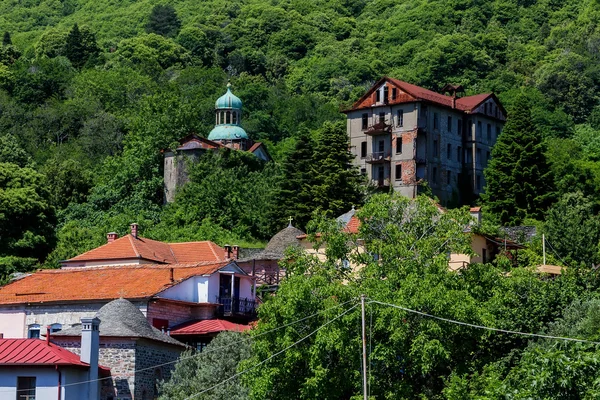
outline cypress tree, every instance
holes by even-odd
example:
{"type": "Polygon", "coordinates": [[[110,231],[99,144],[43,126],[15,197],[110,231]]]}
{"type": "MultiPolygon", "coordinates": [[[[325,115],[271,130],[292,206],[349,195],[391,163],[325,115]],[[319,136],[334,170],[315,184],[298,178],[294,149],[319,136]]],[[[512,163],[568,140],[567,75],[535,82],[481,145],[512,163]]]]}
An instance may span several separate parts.
{"type": "Polygon", "coordinates": [[[167,37],[176,37],[181,26],[181,23],[172,5],[167,4],[165,5],[155,5],[152,10],[146,27],[147,33],[153,33],[167,37]]]}
{"type": "Polygon", "coordinates": [[[81,33],[76,22],[72,28],[67,37],[66,42],[66,47],[65,52],[67,57],[75,68],[81,68],[85,63],[86,59],[83,46],[81,33]]]}
{"type": "Polygon", "coordinates": [[[3,41],[2,43],[4,47],[12,45],[12,40],[9,32],[7,31],[5,31],[3,37],[3,41]]]}
{"type": "Polygon", "coordinates": [[[527,217],[541,219],[544,213],[551,204],[553,197],[551,172],[545,156],[545,144],[531,117],[531,106],[527,98],[522,94],[517,99],[507,122],[492,151],[492,159],[484,172],[487,184],[485,192],[482,197],[488,210],[499,217],[500,222],[507,225],[518,225],[527,217]]]}
{"type": "Polygon", "coordinates": [[[361,203],[361,193],[360,189],[361,178],[357,167],[353,165],[354,156],[349,152],[349,141],[344,123],[325,122],[322,128],[318,131],[313,155],[312,172],[314,184],[311,189],[312,197],[315,207],[326,212],[329,217],[336,217],[349,210],[352,206],[361,203]]]}

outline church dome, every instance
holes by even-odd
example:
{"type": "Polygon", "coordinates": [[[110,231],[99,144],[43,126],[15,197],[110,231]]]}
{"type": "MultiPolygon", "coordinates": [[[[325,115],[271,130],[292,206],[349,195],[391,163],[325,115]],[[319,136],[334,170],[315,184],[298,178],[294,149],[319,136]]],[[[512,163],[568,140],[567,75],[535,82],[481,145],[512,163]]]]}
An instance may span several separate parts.
{"type": "Polygon", "coordinates": [[[224,124],[226,125],[218,125],[213,128],[209,134],[208,139],[213,141],[222,140],[229,140],[248,139],[248,136],[244,129],[237,125],[224,124]]]}
{"type": "Polygon", "coordinates": [[[242,101],[236,96],[232,93],[230,89],[231,85],[229,83],[227,86],[227,91],[224,95],[217,99],[215,106],[216,109],[237,109],[242,110],[242,101]]]}

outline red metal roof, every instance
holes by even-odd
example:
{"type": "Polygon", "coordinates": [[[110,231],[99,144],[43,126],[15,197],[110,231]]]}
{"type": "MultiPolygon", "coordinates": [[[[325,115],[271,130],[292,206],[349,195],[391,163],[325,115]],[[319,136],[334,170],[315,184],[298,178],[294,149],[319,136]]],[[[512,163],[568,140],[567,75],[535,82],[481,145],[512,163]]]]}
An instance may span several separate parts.
{"type": "Polygon", "coordinates": [[[192,262],[201,262],[206,261],[217,262],[225,260],[224,249],[212,242],[206,241],[179,243],[167,243],[140,237],[135,237],[129,234],[120,238],[72,258],[64,263],[105,260],[134,259],[143,259],[160,263],[170,264],[192,262]]]}
{"type": "Polygon", "coordinates": [[[251,329],[251,326],[231,322],[226,320],[216,319],[210,320],[201,320],[188,322],[175,327],[170,331],[171,335],[202,335],[222,332],[223,331],[233,331],[242,332],[251,329]]]}
{"type": "MultiPolygon", "coordinates": [[[[79,356],[57,345],[38,339],[0,339],[0,366],[66,366],[89,367],[89,364],[80,361],[79,356]]],[[[104,370],[110,370],[105,367],[100,367],[104,370]]]]}
{"type": "Polygon", "coordinates": [[[0,287],[0,304],[13,304],[36,303],[59,301],[97,300],[113,300],[121,297],[129,299],[138,299],[149,298],[171,286],[192,276],[212,274],[228,264],[228,262],[214,263],[205,262],[189,264],[168,264],[117,266],[90,268],[79,268],[52,270],[41,270],[29,276],[0,287]]]}

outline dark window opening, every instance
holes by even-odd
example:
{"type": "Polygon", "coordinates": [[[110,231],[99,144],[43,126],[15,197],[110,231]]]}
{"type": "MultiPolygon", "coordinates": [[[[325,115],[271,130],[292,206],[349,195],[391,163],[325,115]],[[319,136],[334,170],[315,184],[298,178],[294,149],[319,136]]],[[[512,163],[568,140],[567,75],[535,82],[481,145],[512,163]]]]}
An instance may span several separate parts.
{"type": "Polygon", "coordinates": [[[362,175],[366,175],[367,172],[366,168],[361,168],[360,172],[361,174],[362,175]]]}
{"type": "Polygon", "coordinates": [[[395,169],[395,180],[397,181],[401,181],[402,179],[402,168],[401,164],[396,164],[395,169]]]}
{"type": "Polygon", "coordinates": [[[402,153],[402,136],[401,138],[400,136],[396,138],[396,153],[398,154],[402,153]]]}
{"type": "Polygon", "coordinates": [[[385,142],[382,140],[381,139],[378,143],[378,151],[379,153],[383,153],[384,151],[385,146],[385,142]]]}
{"type": "Polygon", "coordinates": [[[457,130],[459,135],[462,135],[462,120],[459,119],[457,122],[457,130]]]}
{"type": "Polygon", "coordinates": [[[392,88],[392,100],[395,100],[397,97],[397,90],[396,88],[392,88]]]}
{"type": "Polygon", "coordinates": [[[364,141],[362,142],[361,143],[361,158],[365,158],[367,155],[367,143],[368,142],[364,141]]]}
{"type": "Polygon", "coordinates": [[[487,124],[487,142],[490,143],[491,143],[491,134],[492,130],[491,128],[491,124],[487,124]]]}
{"type": "Polygon", "coordinates": [[[434,157],[438,157],[438,141],[436,138],[433,142],[433,155],[434,157]]]}
{"type": "Polygon", "coordinates": [[[481,190],[482,188],[481,176],[477,174],[476,179],[477,190],[481,190]]]}
{"type": "Polygon", "coordinates": [[[451,183],[451,172],[449,169],[447,172],[447,184],[450,185],[451,183]]]}
{"type": "Polygon", "coordinates": [[[450,132],[452,131],[452,118],[453,117],[449,116],[447,118],[447,131],[450,132]]]}
{"type": "Polygon", "coordinates": [[[457,148],[457,160],[458,162],[462,162],[462,149],[459,145],[457,148]]]}
{"type": "Polygon", "coordinates": [[[384,86],[384,102],[388,102],[389,100],[389,90],[388,86],[384,86]]]}
{"type": "Polygon", "coordinates": [[[481,149],[477,148],[476,151],[476,163],[482,163],[481,149]]]}
{"type": "Polygon", "coordinates": [[[432,183],[437,184],[437,168],[435,167],[433,167],[432,172],[432,183]]]}
{"type": "Polygon", "coordinates": [[[397,110],[397,125],[398,127],[402,127],[403,125],[403,110],[397,110]]]}
{"type": "Polygon", "coordinates": [[[380,102],[382,100],[380,99],[381,95],[379,88],[375,93],[376,93],[376,102],[380,102]]]}
{"type": "Polygon", "coordinates": [[[476,134],[477,136],[481,136],[482,132],[482,125],[481,121],[478,121],[477,124],[477,129],[476,134]]]}
{"type": "Polygon", "coordinates": [[[17,400],[35,400],[36,392],[36,377],[17,377],[17,400]]]}
{"type": "Polygon", "coordinates": [[[368,115],[367,113],[363,113],[362,116],[362,130],[366,130],[368,127],[368,115]]]}
{"type": "Polygon", "coordinates": [[[447,147],[447,159],[450,160],[452,159],[452,153],[451,155],[452,149],[452,148],[451,144],[448,144],[447,147]]]}
{"type": "Polygon", "coordinates": [[[438,113],[434,113],[433,126],[434,129],[439,129],[439,118],[438,113]]]}
{"type": "Polygon", "coordinates": [[[380,124],[385,123],[385,114],[384,112],[380,112],[379,115],[379,122],[380,124]]]}

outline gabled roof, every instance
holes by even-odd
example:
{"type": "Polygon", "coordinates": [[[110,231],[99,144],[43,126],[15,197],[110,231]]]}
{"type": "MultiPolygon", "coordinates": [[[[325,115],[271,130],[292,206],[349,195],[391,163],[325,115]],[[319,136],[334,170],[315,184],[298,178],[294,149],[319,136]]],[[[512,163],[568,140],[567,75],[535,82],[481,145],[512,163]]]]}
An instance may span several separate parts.
{"type": "Polygon", "coordinates": [[[191,134],[179,140],[180,146],[175,150],[180,151],[199,149],[217,149],[225,146],[221,144],[199,136],[195,134],[191,134]]]}
{"type": "Polygon", "coordinates": [[[505,116],[506,113],[496,96],[492,93],[487,93],[457,98],[435,92],[431,90],[400,80],[388,77],[384,77],[379,80],[357,101],[353,105],[350,110],[347,111],[370,107],[362,104],[372,95],[374,91],[384,83],[388,82],[407,94],[407,96],[400,96],[395,100],[390,100],[388,104],[396,104],[415,101],[425,101],[451,108],[455,108],[465,112],[471,112],[489,98],[493,98],[505,116]]]}
{"type": "Polygon", "coordinates": [[[72,301],[103,301],[116,299],[121,297],[129,299],[147,299],[180,282],[193,276],[202,275],[210,275],[233,262],[205,263],[173,264],[158,264],[65,269],[53,270],[41,270],[17,281],[12,282],[0,288],[0,304],[13,304],[36,303],[72,301]]]}
{"type": "Polygon", "coordinates": [[[142,259],[159,263],[172,264],[176,263],[199,262],[208,261],[215,262],[224,261],[224,250],[213,242],[207,241],[179,243],[166,243],[129,234],[65,261],[63,263],[67,264],[77,262],[109,260],[134,259],[142,259]]]}
{"type": "MultiPolygon", "coordinates": [[[[163,333],[150,325],[142,312],[128,300],[120,298],[107,303],[99,310],[96,316],[101,321],[99,327],[100,337],[115,337],[142,338],[178,346],[185,346],[184,344],[163,333]]],[[[55,337],[68,337],[81,336],[81,324],[52,334],[55,337]]]]}
{"type": "Polygon", "coordinates": [[[251,329],[251,326],[231,322],[226,320],[218,319],[214,319],[210,320],[200,320],[187,322],[174,327],[171,330],[171,335],[177,336],[180,335],[202,335],[218,333],[224,331],[233,331],[242,332],[251,329]]]}
{"type": "MultiPolygon", "coordinates": [[[[38,339],[0,339],[0,367],[11,366],[69,366],[89,368],[89,364],[80,361],[79,356],[57,345],[38,339]]],[[[104,366],[100,368],[107,370],[104,366]]]]}

